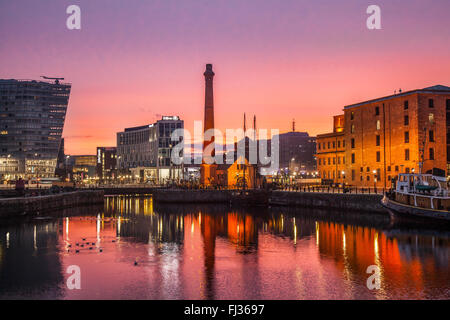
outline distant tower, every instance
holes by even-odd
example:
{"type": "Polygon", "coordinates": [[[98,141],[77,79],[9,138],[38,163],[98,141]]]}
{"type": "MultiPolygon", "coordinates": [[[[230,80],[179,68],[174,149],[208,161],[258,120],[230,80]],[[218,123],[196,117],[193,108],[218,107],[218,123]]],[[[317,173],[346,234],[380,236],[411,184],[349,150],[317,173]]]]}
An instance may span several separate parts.
{"type": "MultiPolygon", "coordinates": [[[[214,129],[214,109],[213,86],[213,79],[215,75],[212,69],[212,64],[207,64],[205,73],[204,71],[205,83],[205,98],[204,121],[204,132],[210,129],[214,129]]],[[[217,165],[215,164],[210,165],[206,164],[203,157],[201,168],[201,184],[208,186],[214,183],[216,179],[216,171],[217,165]]],[[[209,141],[203,141],[203,152],[212,143],[214,148],[214,144],[215,142],[214,137],[209,141]]],[[[215,154],[215,147],[211,153],[213,157],[215,154]]]]}
{"type": "Polygon", "coordinates": [[[293,119],[292,126],[292,131],[295,132],[295,119],[293,119]]]}

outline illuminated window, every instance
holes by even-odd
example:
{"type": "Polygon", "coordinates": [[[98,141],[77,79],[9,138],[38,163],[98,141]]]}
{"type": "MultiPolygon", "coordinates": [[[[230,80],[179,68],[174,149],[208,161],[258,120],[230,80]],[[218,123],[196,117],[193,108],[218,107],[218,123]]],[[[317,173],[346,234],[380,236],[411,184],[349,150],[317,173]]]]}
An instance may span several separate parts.
{"type": "Polygon", "coordinates": [[[355,126],[353,123],[351,126],[351,133],[355,133],[355,126]]]}
{"type": "Polygon", "coordinates": [[[351,120],[354,120],[354,112],[351,112],[351,117],[350,115],[351,120]]]}
{"type": "Polygon", "coordinates": [[[433,124],[434,122],[434,115],[435,114],[431,113],[429,115],[429,120],[430,124],[433,124]]]}
{"type": "Polygon", "coordinates": [[[380,130],[381,128],[381,124],[380,120],[377,120],[376,125],[377,130],[380,130]]]}

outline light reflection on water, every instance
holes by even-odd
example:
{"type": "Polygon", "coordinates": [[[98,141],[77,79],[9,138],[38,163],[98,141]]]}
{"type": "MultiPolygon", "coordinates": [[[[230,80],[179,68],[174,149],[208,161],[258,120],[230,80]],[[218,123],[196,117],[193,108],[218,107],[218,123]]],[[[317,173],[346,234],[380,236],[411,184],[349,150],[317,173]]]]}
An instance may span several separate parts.
{"type": "Polygon", "coordinates": [[[449,234],[445,232],[408,230],[391,226],[385,217],[332,213],[320,210],[256,209],[232,209],[226,206],[165,206],[153,204],[152,198],[107,197],[104,207],[93,207],[65,210],[64,217],[7,223],[0,226],[0,298],[79,299],[391,299],[450,299],[449,251],[450,247],[449,234]],[[67,269],[71,264],[81,267],[81,290],[66,289],[67,269]],[[366,286],[368,275],[365,270],[371,265],[379,266],[381,274],[381,289],[371,291],[366,286]]]}

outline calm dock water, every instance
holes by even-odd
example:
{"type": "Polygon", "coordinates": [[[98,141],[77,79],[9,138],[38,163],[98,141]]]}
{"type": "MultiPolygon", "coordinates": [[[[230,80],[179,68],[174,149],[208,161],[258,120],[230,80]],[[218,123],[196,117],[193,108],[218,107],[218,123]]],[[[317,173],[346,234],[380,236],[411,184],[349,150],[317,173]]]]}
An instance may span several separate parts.
{"type": "Polygon", "coordinates": [[[106,198],[104,207],[87,207],[64,211],[52,216],[0,224],[0,298],[69,299],[450,299],[450,274],[449,269],[450,231],[415,230],[390,225],[388,216],[342,213],[322,210],[273,208],[235,209],[222,205],[155,205],[151,198],[114,196],[106,198]],[[79,265],[81,272],[81,290],[69,290],[66,284],[71,274],[67,273],[68,266],[79,265]],[[369,290],[366,284],[369,276],[366,269],[373,264],[380,272],[380,289],[369,290]]]}

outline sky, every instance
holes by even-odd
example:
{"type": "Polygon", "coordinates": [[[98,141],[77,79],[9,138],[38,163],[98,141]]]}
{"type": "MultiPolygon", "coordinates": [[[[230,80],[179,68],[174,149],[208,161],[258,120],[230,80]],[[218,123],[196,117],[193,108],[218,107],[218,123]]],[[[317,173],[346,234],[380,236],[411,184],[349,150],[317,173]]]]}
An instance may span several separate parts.
{"type": "Polygon", "coordinates": [[[66,154],[95,154],[96,146],[116,146],[116,133],[128,127],[152,123],[163,115],[179,115],[185,122],[185,127],[192,131],[195,120],[203,120],[205,64],[212,63],[216,74],[214,82],[216,128],[221,129],[242,127],[243,112],[249,120],[256,114],[258,128],[278,129],[282,132],[290,131],[295,118],[297,131],[306,131],[313,135],[332,131],[332,116],[341,113],[345,105],[392,94],[400,88],[405,91],[441,84],[450,86],[450,1],[446,0],[282,0],[68,0],[0,0],[0,79],[38,79],[42,75],[65,78],[72,88],[64,131],[66,154]],[[367,7],[374,4],[381,8],[381,30],[370,30],[366,27],[367,7]],[[68,30],[66,8],[74,4],[81,8],[81,30],[68,30]]]}

